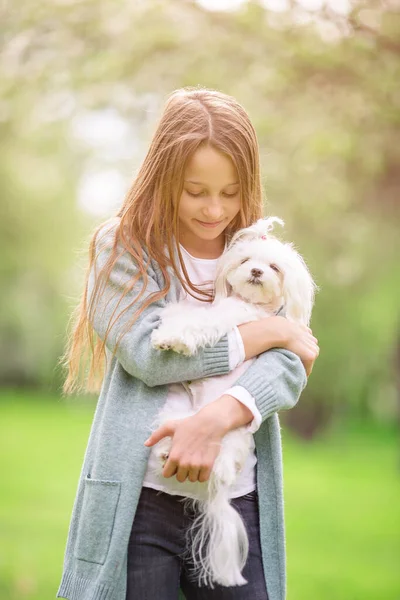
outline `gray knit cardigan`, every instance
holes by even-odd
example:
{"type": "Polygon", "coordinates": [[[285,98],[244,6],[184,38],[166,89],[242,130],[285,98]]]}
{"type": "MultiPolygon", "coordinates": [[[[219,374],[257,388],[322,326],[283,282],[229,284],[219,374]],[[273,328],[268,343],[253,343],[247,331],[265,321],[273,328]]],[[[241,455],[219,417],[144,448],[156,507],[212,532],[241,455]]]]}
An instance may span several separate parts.
{"type": "MultiPolygon", "coordinates": [[[[180,284],[171,269],[171,286],[166,298],[151,304],[123,337],[115,357],[110,357],[122,328],[132,316],[135,307],[122,315],[111,329],[107,341],[108,364],[96,408],[80,475],[67,538],[61,582],[56,596],[73,600],[126,600],[127,547],[150,451],[144,444],[150,432],[149,425],[165,402],[170,383],[229,373],[229,351],[227,334],[213,347],[206,347],[190,358],[171,351],[153,350],[149,334],[158,326],[160,311],[168,301],[178,301],[180,284]]],[[[307,381],[304,366],[296,355],[282,348],[263,352],[235,383],[247,389],[254,398],[263,420],[259,429],[254,435],[256,453],[262,559],[269,600],[284,600],[286,596],[286,575],[282,451],[278,411],[290,409],[296,404],[307,381]]],[[[114,317],[132,302],[142,285],[140,281],[117,307],[122,291],[138,270],[130,254],[122,249],[121,255],[113,268],[95,312],[92,324],[99,337],[104,339],[106,329],[116,307],[114,317]]],[[[99,270],[109,256],[119,219],[115,218],[103,225],[96,247],[98,254],[95,265],[99,270]]],[[[146,295],[164,288],[164,279],[157,263],[150,259],[146,295]]],[[[95,272],[93,268],[89,278],[89,299],[93,290],[95,272]]],[[[181,589],[178,598],[185,598],[181,589]]]]}

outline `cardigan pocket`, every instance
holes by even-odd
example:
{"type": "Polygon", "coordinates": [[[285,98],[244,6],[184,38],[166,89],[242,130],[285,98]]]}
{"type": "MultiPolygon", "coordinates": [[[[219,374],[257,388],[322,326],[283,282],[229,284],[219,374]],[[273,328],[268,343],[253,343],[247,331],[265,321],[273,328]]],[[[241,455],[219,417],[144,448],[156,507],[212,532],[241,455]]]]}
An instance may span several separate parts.
{"type": "Polygon", "coordinates": [[[105,562],[108,552],[112,534],[117,506],[119,498],[121,485],[120,481],[96,480],[87,476],[84,481],[83,501],[79,520],[76,543],[74,553],[76,558],[90,562],[101,564],[105,562]]]}

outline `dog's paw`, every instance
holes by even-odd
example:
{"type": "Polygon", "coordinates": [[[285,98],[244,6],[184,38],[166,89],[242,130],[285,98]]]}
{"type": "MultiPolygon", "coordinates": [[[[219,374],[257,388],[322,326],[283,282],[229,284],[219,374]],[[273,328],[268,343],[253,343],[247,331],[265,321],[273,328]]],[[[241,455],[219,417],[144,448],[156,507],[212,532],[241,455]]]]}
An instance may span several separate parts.
{"type": "Polygon", "coordinates": [[[186,327],[184,331],[180,332],[179,337],[175,336],[173,343],[173,347],[174,351],[178,352],[187,356],[192,356],[196,354],[199,347],[200,347],[200,343],[196,334],[196,330],[186,327]]]}
{"type": "Polygon", "coordinates": [[[186,356],[191,356],[195,354],[195,349],[192,348],[188,345],[182,340],[174,340],[172,344],[172,349],[176,352],[182,354],[186,356]]]}
{"type": "Polygon", "coordinates": [[[153,331],[151,335],[151,341],[152,345],[155,349],[164,350],[172,349],[171,341],[166,333],[161,328],[153,331]]]}
{"type": "Polygon", "coordinates": [[[160,476],[163,474],[163,471],[169,456],[169,454],[172,444],[172,438],[168,436],[159,441],[152,449],[152,452],[155,459],[151,461],[149,465],[150,469],[155,475],[160,476]]]}
{"type": "Polygon", "coordinates": [[[183,340],[174,336],[168,331],[165,331],[162,327],[158,329],[153,331],[151,337],[151,341],[152,345],[155,349],[164,350],[173,350],[174,352],[188,356],[192,356],[196,350],[191,347],[183,340]]]}

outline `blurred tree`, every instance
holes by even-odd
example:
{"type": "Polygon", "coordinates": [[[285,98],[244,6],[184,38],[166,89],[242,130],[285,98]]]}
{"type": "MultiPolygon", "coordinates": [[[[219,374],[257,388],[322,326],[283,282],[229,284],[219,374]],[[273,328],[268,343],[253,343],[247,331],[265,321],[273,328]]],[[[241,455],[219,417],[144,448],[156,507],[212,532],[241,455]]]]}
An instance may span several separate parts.
{"type": "MultiPolygon", "coordinates": [[[[68,140],[68,122],[80,110],[112,108],[132,126],[145,149],[166,93],[183,85],[206,85],[234,95],[247,107],[258,133],[267,196],[266,213],[279,215],[287,222],[283,238],[293,241],[306,259],[320,287],[312,323],[322,350],[300,404],[283,417],[304,436],[311,437],[337,413],[361,410],[378,418],[392,418],[397,407],[393,371],[398,321],[399,189],[399,43],[400,16],[393,1],[352,1],[349,12],[335,12],[333,2],[311,12],[292,0],[287,11],[273,12],[260,2],[246,2],[235,12],[208,11],[190,0],[152,0],[128,3],[105,0],[76,3],[13,3],[14,10],[3,15],[4,34],[1,54],[0,115],[5,152],[0,158],[0,185],[8,205],[2,209],[4,283],[2,332],[5,337],[3,352],[9,359],[0,376],[21,380],[29,363],[29,380],[48,381],[48,365],[55,360],[59,345],[50,343],[51,334],[65,326],[66,306],[60,287],[75,257],[70,251],[82,243],[83,231],[89,232],[88,222],[77,212],[74,187],[90,160],[68,140]],[[35,330],[25,316],[31,306],[36,306],[35,330]],[[43,323],[47,324],[50,336],[43,340],[43,323]],[[29,246],[29,262],[20,251],[29,246]],[[57,237],[57,252],[50,251],[57,237]],[[53,113],[51,123],[42,117],[53,113]],[[34,348],[26,361],[27,348],[34,348]]],[[[121,160],[118,167],[128,175],[133,165],[121,160]]],[[[74,294],[79,294],[80,275],[74,294]]]]}
{"type": "Polygon", "coordinates": [[[73,283],[73,277],[68,274],[74,249],[85,233],[79,226],[78,210],[74,203],[76,179],[78,170],[73,163],[78,161],[78,156],[71,156],[60,147],[64,134],[58,123],[55,131],[48,125],[40,131],[29,131],[26,119],[17,119],[8,132],[2,131],[4,146],[0,162],[1,217],[0,222],[0,284],[3,290],[1,303],[0,334],[0,378],[3,384],[36,386],[46,383],[57,385],[61,375],[55,368],[55,357],[62,351],[65,333],[65,318],[68,307],[68,301],[76,291],[67,287],[73,283]]]}

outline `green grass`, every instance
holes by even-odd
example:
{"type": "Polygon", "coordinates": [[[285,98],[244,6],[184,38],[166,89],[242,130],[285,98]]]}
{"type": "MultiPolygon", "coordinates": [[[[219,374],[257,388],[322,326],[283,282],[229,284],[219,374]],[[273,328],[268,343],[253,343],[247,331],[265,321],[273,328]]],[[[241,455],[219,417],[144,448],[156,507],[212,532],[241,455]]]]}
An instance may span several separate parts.
{"type": "MultiPolygon", "coordinates": [[[[283,429],[286,531],[288,572],[288,600],[400,600],[400,505],[399,501],[400,455],[395,428],[352,423],[310,444],[304,444],[294,439],[283,429]]],[[[0,467],[3,474],[0,481],[0,599],[5,600],[45,600],[55,598],[60,578],[68,526],[95,404],[86,405],[80,400],[63,401],[41,394],[4,392],[0,397],[0,467]]]]}
{"type": "Polygon", "coordinates": [[[321,439],[309,445],[300,444],[283,434],[288,575],[288,600],[318,599],[333,600],[400,600],[400,455],[396,429],[352,423],[340,432],[333,432],[325,439],[321,439]]]}

